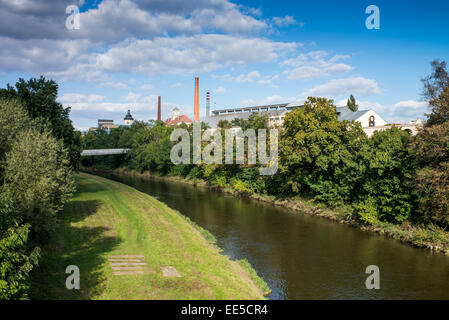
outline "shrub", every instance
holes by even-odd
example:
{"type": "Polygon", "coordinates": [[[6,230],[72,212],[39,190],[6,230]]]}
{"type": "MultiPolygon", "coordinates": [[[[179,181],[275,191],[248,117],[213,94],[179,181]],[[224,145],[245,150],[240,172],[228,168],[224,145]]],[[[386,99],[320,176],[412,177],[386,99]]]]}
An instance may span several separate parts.
{"type": "Polygon", "coordinates": [[[41,133],[34,129],[30,129],[18,135],[17,140],[11,145],[11,150],[7,153],[3,189],[8,190],[13,198],[21,219],[25,223],[29,223],[32,227],[33,235],[39,241],[45,241],[56,224],[56,215],[68,200],[75,188],[70,162],[66,151],[61,142],[56,141],[48,132],[41,133]]]}
{"type": "Polygon", "coordinates": [[[11,198],[0,194],[0,300],[13,299],[23,299],[27,297],[26,293],[29,287],[29,276],[32,269],[37,263],[40,252],[40,248],[29,249],[28,236],[30,228],[30,224],[19,224],[16,220],[16,213],[13,208],[11,198]]]}

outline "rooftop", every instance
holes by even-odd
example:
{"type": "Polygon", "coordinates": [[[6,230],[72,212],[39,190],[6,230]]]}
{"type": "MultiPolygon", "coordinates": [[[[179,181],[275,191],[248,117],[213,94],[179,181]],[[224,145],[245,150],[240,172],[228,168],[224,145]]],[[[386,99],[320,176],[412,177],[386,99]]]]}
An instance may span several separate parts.
{"type": "Polygon", "coordinates": [[[217,110],[212,110],[212,116],[225,115],[229,114],[242,113],[258,112],[275,111],[288,111],[303,105],[303,101],[299,102],[286,103],[256,106],[242,107],[225,109],[217,110]]]}
{"type": "Polygon", "coordinates": [[[339,121],[343,121],[345,120],[350,121],[354,120],[354,121],[358,119],[366,113],[370,111],[368,110],[361,110],[353,112],[348,107],[344,106],[345,107],[338,107],[336,108],[338,119],[339,121]]]}

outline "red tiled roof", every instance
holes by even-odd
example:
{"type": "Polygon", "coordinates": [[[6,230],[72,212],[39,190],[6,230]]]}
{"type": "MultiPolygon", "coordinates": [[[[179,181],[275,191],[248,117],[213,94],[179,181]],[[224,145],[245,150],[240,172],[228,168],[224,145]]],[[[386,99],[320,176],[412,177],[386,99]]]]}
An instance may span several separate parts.
{"type": "Polygon", "coordinates": [[[186,116],[185,115],[181,115],[175,118],[174,119],[170,118],[165,121],[166,124],[170,126],[173,125],[177,125],[181,123],[192,123],[192,120],[186,116]]]}

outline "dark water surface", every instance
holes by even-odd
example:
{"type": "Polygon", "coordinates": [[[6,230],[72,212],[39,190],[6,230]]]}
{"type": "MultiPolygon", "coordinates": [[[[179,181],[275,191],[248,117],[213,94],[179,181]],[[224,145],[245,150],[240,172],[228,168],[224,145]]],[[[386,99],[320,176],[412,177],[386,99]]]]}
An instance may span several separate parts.
{"type": "Polygon", "coordinates": [[[146,178],[128,177],[107,175],[107,177],[124,183],[151,195],[187,216],[216,237],[218,246],[233,259],[247,259],[273,291],[269,298],[275,299],[449,299],[449,257],[409,246],[394,240],[327,220],[303,214],[262,202],[236,197],[186,185],[146,178]],[[365,281],[368,276],[364,271],[368,265],[377,265],[380,270],[380,290],[366,290],[365,281]]]}

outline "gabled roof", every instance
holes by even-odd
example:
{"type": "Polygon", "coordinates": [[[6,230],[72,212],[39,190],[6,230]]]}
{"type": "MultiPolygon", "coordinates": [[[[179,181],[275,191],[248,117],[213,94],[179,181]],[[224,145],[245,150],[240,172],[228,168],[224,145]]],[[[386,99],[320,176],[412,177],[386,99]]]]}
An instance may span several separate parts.
{"type": "Polygon", "coordinates": [[[355,112],[351,111],[348,107],[344,106],[345,107],[337,107],[336,109],[338,117],[338,120],[341,121],[347,120],[348,121],[355,121],[361,117],[365,114],[371,110],[360,110],[355,112]]]}
{"type": "Polygon", "coordinates": [[[175,118],[174,119],[170,118],[165,121],[166,124],[171,126],[172,125],[176,125],[182,123],[192,123],[192,120],[186,116],[185,115],[181,115],[175,118]]]}

